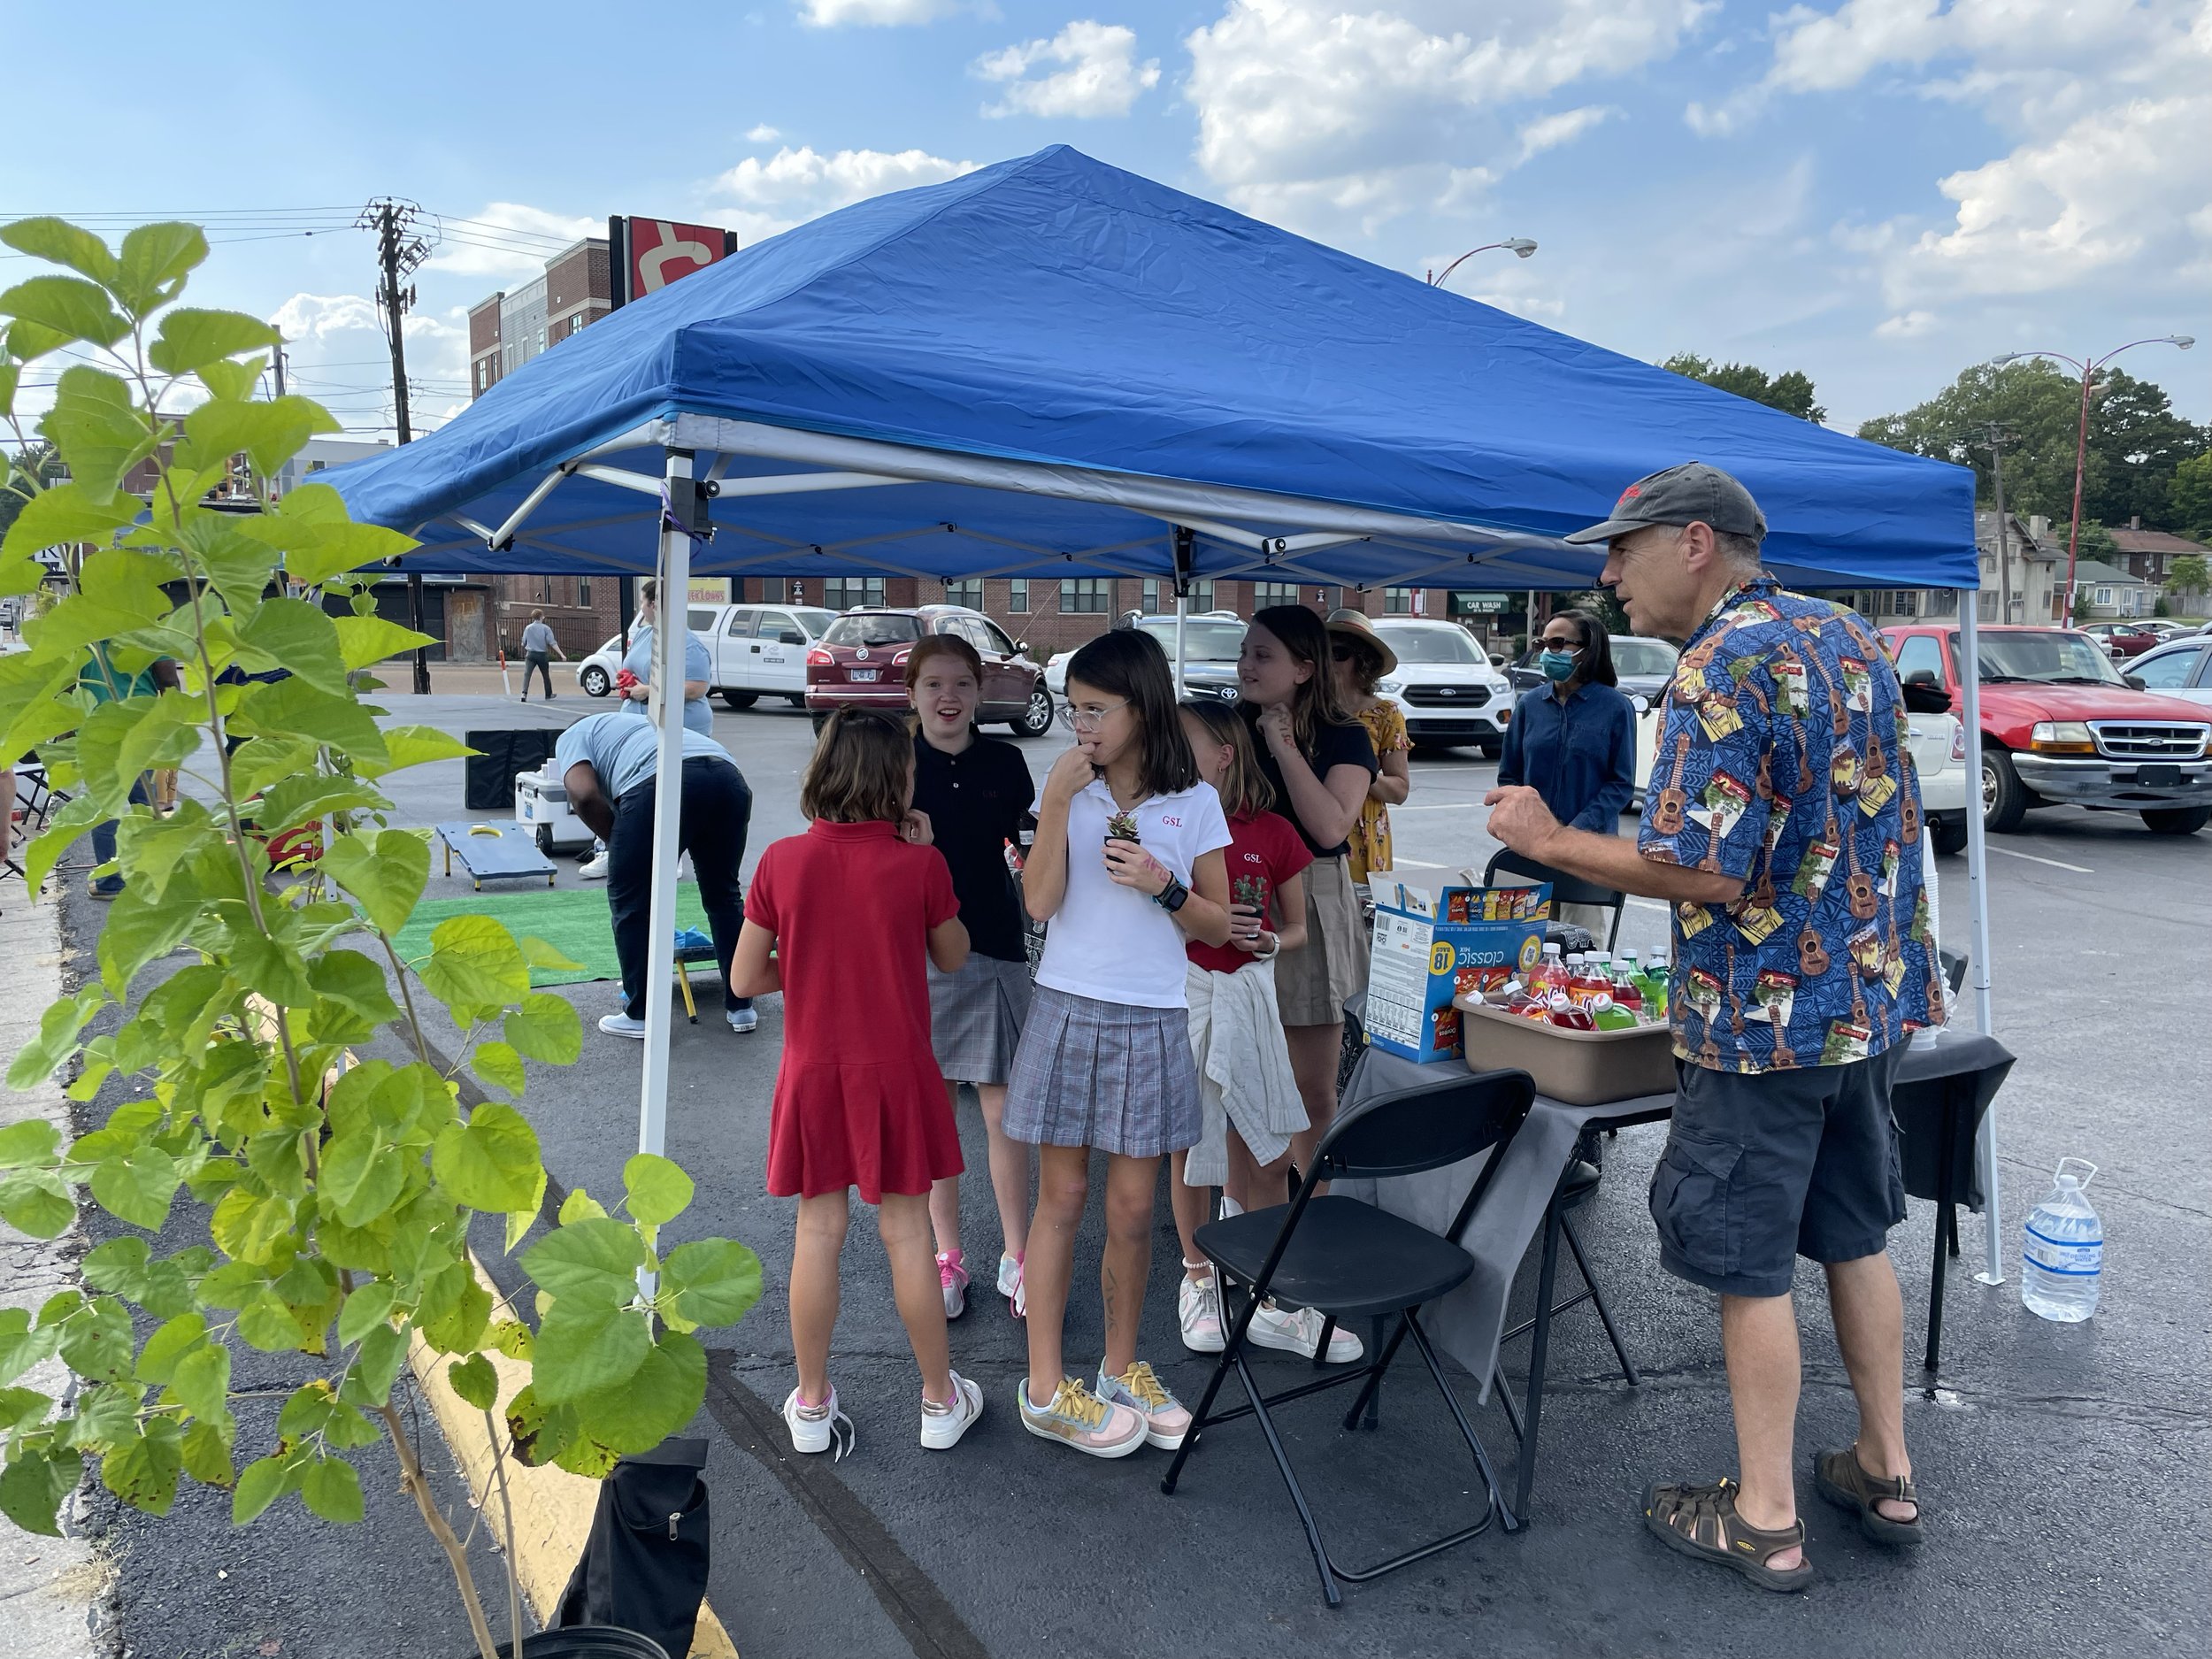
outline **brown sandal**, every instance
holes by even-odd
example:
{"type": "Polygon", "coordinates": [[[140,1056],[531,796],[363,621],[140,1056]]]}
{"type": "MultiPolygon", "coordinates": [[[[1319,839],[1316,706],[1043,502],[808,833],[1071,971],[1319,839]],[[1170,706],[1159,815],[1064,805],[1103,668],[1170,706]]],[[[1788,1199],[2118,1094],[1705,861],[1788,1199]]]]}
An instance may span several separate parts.
{"type": "Polygon", "coordinates": [[[1871,1540],[1892,1546],[1916,1546],[1926,1537],[1916,1487],[1909,1477],[1879,1477],[1865,1470],[1859,1459],[1855,1443],[1848,1448],[1818,1453],[1813,1461],[1816,1488],[1824,1498],[1840,1508],[1856,1512],[1861,1531],[1871,1540]],[[1913,1503],[1916,1512],[1911,1521],[1900,1521],[1882,1514],[1876,1505],[1884,1501],[1913,1503]]]}
{"type": "Polygon", "coordinates": [[[1815,1575],[1810,1563],[1802,1558],[1793,1569],[1777,1569],[1769,1564],[1775,1555],[1804,1545],[1805,1532],[1801,1519],[1781,1530],[1755,1529],[1736,1514],[1737,1482],[1724,1478],[1710,1485],[1661,1484],[1648,1487],[1643,1498],[1647,1529],[1678,1553],[1732,1568],[1758,1587],[1778,1593],[1795,1593],[1805,1589],[1815,1575]]]}

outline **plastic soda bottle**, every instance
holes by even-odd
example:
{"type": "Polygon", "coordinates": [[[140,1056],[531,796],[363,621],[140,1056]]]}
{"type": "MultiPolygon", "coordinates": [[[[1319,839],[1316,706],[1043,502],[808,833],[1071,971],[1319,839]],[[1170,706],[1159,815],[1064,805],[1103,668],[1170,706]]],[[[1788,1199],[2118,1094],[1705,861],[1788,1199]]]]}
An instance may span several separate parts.
{"type": "Polygon", "coordinates": [[[1561,947],[1555,943],[1546,943],[1542,949],[1541,959],[1531,975],[1530,988],[1532,992],[1547,997],[1551,991],[1565,989],[1566,977],[1561,956],[1561,947]]]}
{"type": "Polygon", "coordinates": [[[2024,1225],[2022,1296],[2024,1307],[2047,1320],[2065,1323],[2084,1322],[2093,1314],[2099,1302],[2102,1248],[2101,1222],[2083,1190],[2096,1172],[2096,1166],[2080,1158],[2066,1157],[2057,1164],[2053,1188],[2031,1213],[2024,1225]]]}
{"type": "Polygon", "coordinates": [[[1554,993],[1549,1001],[1549,1017],[1551,1024],[1561,1028],[1587,1031],[1595,1028],[1591,1015],[1564,993],[1554,993]]]}
{"type": "Polygon", "coordinates": [[[1586,1009],[1595,995],[1607,989],[1609,985],[1594,957],[1586,954],[1575,962],[1571,971],[1568,995],[1579,1005],[1586,1009]]]}
{"type": "Polygon", "coordinates": [[[1642,985],[1644,1010],[1647,1017],[1655,1020],[1663,1020],[1668,1017],[1671,1001],[1671,967],[1669,956],[1663,952],[1655,952],[1650,958],[1644,973],[1642,985]]]}
{"type": "Polygon", "coordinates": [[[1613,1002],[1640,1019],[1644,1010],[1644,1001],[1636,970],[1633,953],[1627,953],[1623,960],[1613,964],[1611,973],[1613,1002]]]}
{"type": "Polygon", "coordinates": [[[1592,999],[1588,1010],[1594,1029],[1603,1031],[1631,1029],[1640,1023],[1634,1013],[1616,1002],[1610,995],[1600,992],[1592,999]]]}

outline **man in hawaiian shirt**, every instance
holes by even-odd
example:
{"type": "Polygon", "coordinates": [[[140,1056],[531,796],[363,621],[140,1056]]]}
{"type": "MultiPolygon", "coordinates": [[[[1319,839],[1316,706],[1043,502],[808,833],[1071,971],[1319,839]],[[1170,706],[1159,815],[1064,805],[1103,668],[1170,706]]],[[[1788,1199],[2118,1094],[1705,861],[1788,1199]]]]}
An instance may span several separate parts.
{"type": "Polygon", "coordinates": [[[1857,1445],[1815,1458],[1816,1485],[1880,1542],[1918,1542],[1922,1531],[1902,1432],[1902,1307],[1885,1237],[1906,1213],[1888,1096],[1908,1033],[1941,1017],[1943,992],[1921,879],[1923,821],[1899,684],[1870,628],[1848,609],[1786,591],[1759,568],[1765,519],[1740,482],[1693,462],[1642,478],[1623,493],[1610,518],[1567,540],[1609,544],[1602,581],[1625,607],[1636,631],[1686,642],[1669,691],[1638,842],[1562,827],[1530,788],[1494,790],[1490,833],[1515,851],[1602,886],[1672,902],[1675,977],[1671,1001],[1678,1084],[1670,1140],[1650,1191],[1663,1266],[1721,1294],[1722,1333],[1738,1436],[1741,1480],[1653,1486],[1644,1500],[1649,1528],[1681,1553],[1731,1566],[1763,1588],[1794,1591],[1810,1580],[1790,1467],[1801,1365],[1792,1288],[1796,1255],[1824,1264],[1835,1329],[1860,1409],[1857,1445]]]}

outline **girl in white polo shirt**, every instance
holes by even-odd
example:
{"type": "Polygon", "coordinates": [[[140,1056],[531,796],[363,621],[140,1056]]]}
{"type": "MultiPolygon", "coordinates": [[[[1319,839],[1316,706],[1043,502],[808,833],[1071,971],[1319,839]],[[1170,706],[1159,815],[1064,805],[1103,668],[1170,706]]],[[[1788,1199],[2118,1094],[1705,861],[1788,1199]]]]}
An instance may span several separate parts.
{"type": "Polygon", "coordinates": [[[1023,881],[1031,916],[1050,922],[1032,1008],[1009,1079],[1004,1133],[1040,1147],[1039,1194],[1024,1267],[1030,1366],[1018,1394],[1025,1428],[1095,1456],[1121,1457],[1147,1443],[1173,1449],[1187,1433],[1191,1417],[1135,1352],[1150,1258],[1153,1208],[1161,1157],[1197,1142],[1203,1119],[1188,1029],[1184,952],[1188,940],[1220,946],[1229,940],[1228,830],[1217,792],[1201,779],[1177,710],[1168,660],[1149,634],[1125,629],[1090,641],[1070,661],[1067,685],[1078,744],[1056,762],[1038,802],[1038,829],[1023,881]],[[1075,1236],[1087,1198],[1091,1149],[1107,1153],[1106,1242],[1101,1268],[1106,1353],[1094,1387],[1064,1374],[1062,1341],[1075,1236]]]}

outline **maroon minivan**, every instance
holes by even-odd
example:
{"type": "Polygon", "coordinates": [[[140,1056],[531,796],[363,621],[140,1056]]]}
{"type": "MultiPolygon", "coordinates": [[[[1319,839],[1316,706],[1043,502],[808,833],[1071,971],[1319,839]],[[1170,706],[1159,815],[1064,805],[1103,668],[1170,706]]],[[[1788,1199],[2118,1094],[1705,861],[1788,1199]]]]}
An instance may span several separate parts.
{"type": "Polygon", "coordinates": [[[910,706],[905,687],[905,666],[910,649],[927,634],[956,634],[973,645],[984,666],[978,723],[1004,723],[1020,736],[1041,736],[1051,728],[1055,710],[1041,667],[1021,655],[1018,644],[984,614],[958,605],[929,605],[910,609],[864,609],[840,614],[810,649],[806,658],[806,704],[818,730],[834,709],[852,703],[903,714],[910,706]]]}

